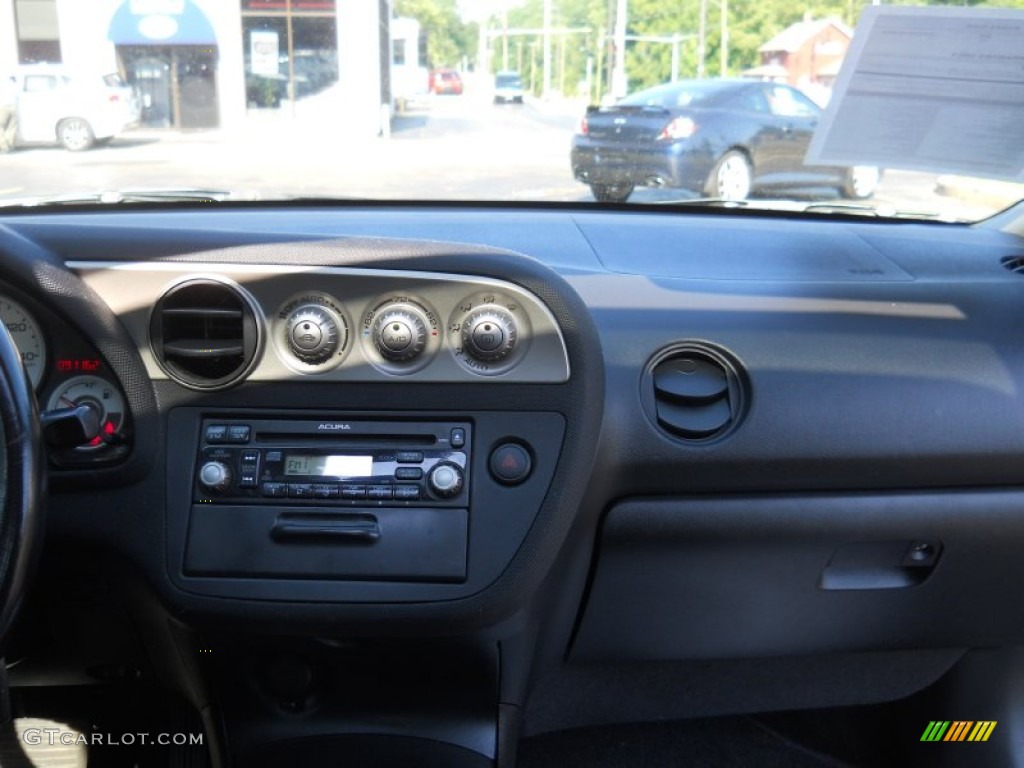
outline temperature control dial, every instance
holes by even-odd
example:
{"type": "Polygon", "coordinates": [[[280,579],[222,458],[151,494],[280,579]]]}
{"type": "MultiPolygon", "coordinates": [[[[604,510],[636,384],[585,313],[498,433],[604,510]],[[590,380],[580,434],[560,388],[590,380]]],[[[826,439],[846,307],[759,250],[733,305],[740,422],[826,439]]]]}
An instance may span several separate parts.
{"type": "Polygon", "coordinates": [[[418,309],[410,305],[394,304],[383,309],[377,316],[373,329],[373,338],[378,351],[387,360],[394,362],[402,362],[414,359],[422,353],[426,345],[427,335],[427,322],[418,309]]]}
{"type": "Polygon", "coordinates": [[[489,363],[497,362],[509,356],[515,348],[518,338],[518,332],[516,322],[511,313],[502,307],[492,305],[482,307],[467,316],[462,326],[462,346],[466,353],[478,361],[489,363]]]}
{"type": "Polygon", "coordinates": [[[326,307],[314,304],[297,306],[287,318],[285,329],[286,341],[291,352],[301,361],[311,365],[319,365],[324,363],[336,353],[343,343],[344,324],[338,315],[326,307]]]}
{"type": "Polygon", "coordinates": [[[448,499],[456,497],[462,489],[464,483],[463,470],[457,465],[446,461],[435,465],[428,474],[427,481],[431,491],[437,498],[448,499]]]}

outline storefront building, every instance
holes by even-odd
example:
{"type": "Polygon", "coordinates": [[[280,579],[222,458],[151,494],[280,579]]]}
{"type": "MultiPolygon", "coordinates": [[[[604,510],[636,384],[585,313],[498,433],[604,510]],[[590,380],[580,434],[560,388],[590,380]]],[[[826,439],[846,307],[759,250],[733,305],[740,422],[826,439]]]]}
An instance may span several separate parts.
{"type": "Polygon", "coordinates": [[[140,92],[145,125],[183,130],[242,127],[252,111],[279,110],[287,114],[295,101],[314,97],[343,104],[347,129],[358,135],[376,135],[381,129],[381,105],[387,79],[387,44],[390,13],[388,0],[0,0],[0,73],[20,63],[59,62],[76,71],[107,73],[117,71],[140,92]]]}

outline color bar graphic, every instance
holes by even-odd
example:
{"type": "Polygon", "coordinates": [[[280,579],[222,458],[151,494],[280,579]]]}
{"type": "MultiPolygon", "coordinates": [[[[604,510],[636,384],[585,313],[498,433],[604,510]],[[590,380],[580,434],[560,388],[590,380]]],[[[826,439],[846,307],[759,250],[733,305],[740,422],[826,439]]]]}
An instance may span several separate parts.
{"type": "Polygon", "coordinates": [[[966,741],[977,742],[983,742],[988,741],[998,721],[930,721],[920,739],[923,742],[962,742],[966,741]]]}

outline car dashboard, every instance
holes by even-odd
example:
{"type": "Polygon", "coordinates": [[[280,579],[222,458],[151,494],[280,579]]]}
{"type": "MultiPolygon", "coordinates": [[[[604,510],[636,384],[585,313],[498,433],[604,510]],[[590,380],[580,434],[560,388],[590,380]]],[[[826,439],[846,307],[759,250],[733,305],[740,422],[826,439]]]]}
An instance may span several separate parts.
{"type": "MultiPolygon", "coordinates": [[[[199,720],[213,765],[329,764],[346,753],[380,766],[417,756],[426,765],[552,765],[565,759],[558,736],[629,724],[762,715],[794,741],[809,733],[795,712],[826,712],[839,723],[883,711],[890,730],[874,744],[900,764],[938,764],[921,752],[920,729],[936,717],[1006,722],[974,755],[985,765],[1015,760],[1013,689],[1024,622],[1012,595],[1024,574],[1021,458],[1024,454],[1024,288],[1022,239],[997,227],[714,210],[566,206],[242,204],[222,206],[24,211],[0,216],[0,310],[20,347],[42,411],[90,403],[101,415],[101,434],[83,446],[55,439],[48,452],[47,544],[22,627],[7,652],[15,691],[73,686],[149,685],[176,692],[199,720]]],[[[815,747],[872,765],[844,739],[819,743],[815,747]]]]}

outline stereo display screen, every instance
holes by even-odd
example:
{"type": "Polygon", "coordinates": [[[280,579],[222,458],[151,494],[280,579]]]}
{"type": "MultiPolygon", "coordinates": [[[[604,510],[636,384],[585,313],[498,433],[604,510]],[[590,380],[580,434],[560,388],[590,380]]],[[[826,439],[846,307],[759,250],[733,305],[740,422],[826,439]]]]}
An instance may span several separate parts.
{"type": "Polygon", "coordinates": [[[347,478],[372,476],[373,457],[366,455],[320,455],[294,454],[288,453],[285,457],[285,475],[292,476],[313,476],[347,478]]]}

